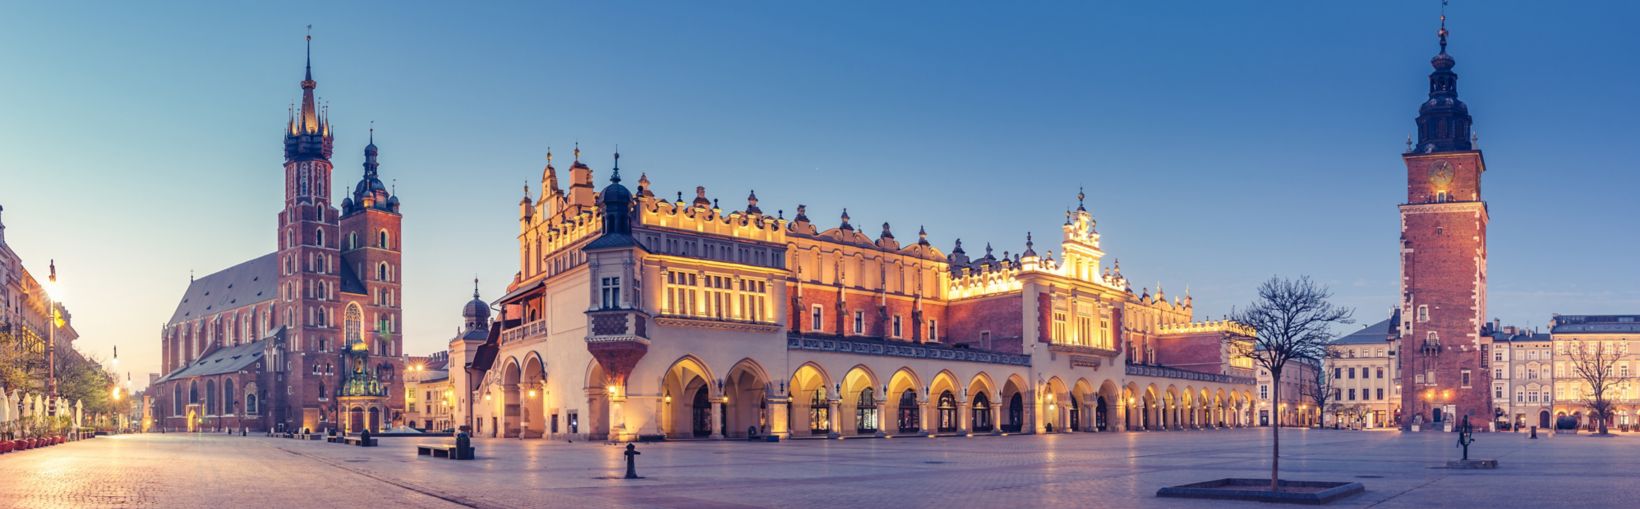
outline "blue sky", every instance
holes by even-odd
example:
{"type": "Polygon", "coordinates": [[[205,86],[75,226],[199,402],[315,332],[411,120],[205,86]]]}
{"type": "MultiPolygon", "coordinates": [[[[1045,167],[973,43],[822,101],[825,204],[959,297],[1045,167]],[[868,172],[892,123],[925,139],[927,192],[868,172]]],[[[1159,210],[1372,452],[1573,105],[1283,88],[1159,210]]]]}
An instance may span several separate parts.
{"type": "MultiPolygon", "coordinates": [[[[1105,246],[1137,286],[1193,290],[1201,317],[1216,317],[1250,301],[1255,284],[1271,275],[1313,275],[1368,322],[1383,318],[1396,299],[1397,204],[1405,198],[1401,152],[1425,90],[1439,7],[1437,1],[1282,2],[877,3],[602,2],[583,5],[533,3],[368,3],[16,4],[0,20],[5,121],[0,123],[0,196],[9,240],[35,271],[57,258],[86,351],[106,358],[115,344],[139,383],[159,365],[158,332],[194,271],[202,275],[273,250],[286,107],[299,96],[304,25],[314,24],[314,73],[337,127],[336,188],[357,182],[368,123],[375,120],[384,178],[395,179],[404,204],[407,350],[419,354],[441,349],[454,330],[475,273],[494,298],[516,270],[516,204],[526,179],[535,187],[549,145],[563,159],[578,140],[601,182],[618,143],[625,170],[647,172],[662,195],[703,185],[729,208],[755,188],[766,211],[806,205],[816,222],[832,225],[843,207],[870,232],[887,220],[903,238],[922,224],[942,249],[960,236],[973,251],[988,241],[1017,253],[1028,229],[1048,239],[1085,185],[1105,246]]],[[[1449,12],[1461,96],[1470,106],[1489,167],[1483,190],[1491,209],[1489,314],[1513,323],[1542,327],[1552,313],[1640,312],[1640,268],[1635,265],[1636,114],[1633,3],[1458,2],[1449,12]]]]}

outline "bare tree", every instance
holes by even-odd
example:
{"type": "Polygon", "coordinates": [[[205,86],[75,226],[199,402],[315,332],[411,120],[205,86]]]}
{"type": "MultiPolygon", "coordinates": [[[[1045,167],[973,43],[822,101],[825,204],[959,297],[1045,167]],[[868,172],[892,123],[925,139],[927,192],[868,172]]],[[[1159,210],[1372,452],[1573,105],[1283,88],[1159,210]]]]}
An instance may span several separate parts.
{"type": "MultiPolygon", "coordinates": [[[[1336,325],[1351,323],[1352,310],[1330,303],[1331,293],[1326,287],[1318,285],[1306,276],[1291,280],[1276,276],[1259,285],[1257,299],[1247,307],[1233,312],[1232,319],[1253,329],[1257,334],[1252,342],[1231,342],[1232,347],[1246,350],[1240,352],[1269,372],[1272,378],[1271,401],[1279,402],[1282,374],[1289,362],[1305,362],[1309,359],[1319,359],[1326,355],[1328,342],[1333,336],[1332,328],[1336,325]]],[[[1279,491],[1279,426],[1272,427],[1271,491],[1279,491]]]]}
{"type": "Polygon", "coordinates": [[[1619,387],[1629,381],[1631,377],[1617,372],[1617,365],[1622,356],[1622,352],[1616,349],[1608,349],[1605,342],[1574,340],[1567,345],[1567,352],[1572,374],[1586,386],[1581,390],[1583,404],[1589,408],[1590,414],[1598,424],[1598,433],[1602,435],[1608,434],[1608,424],[1613,414],[1615,405],[1612,396],[1618,391],[1619,387]]]}
{"type": "MultiPolygon", "coordinates": [[[[1317,366],[1315,376],[1300,388],[1301,396],[1314,404],[1324,424],[1325,415],[1331,411],[1334,415],[1336,425],[1338,421],[1338,412],[1339,408],[1336,378],[1326,365],[1310,359],[1305,359],[1301,362],[1314,362],[1317,366]]],[[[1332,357],[1329,349],[1329,358],[1332,357]]]]}

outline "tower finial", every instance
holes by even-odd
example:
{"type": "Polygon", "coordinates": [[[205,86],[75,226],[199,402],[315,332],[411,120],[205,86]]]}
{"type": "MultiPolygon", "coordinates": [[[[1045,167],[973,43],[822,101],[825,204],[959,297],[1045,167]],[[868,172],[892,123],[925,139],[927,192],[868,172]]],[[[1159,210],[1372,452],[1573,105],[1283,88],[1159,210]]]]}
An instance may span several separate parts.
{"type": "Polygon", "coordinates": [[[1078,195],[1077,193],[1078,206],[1077,211],[1086,211],[1084,204],[1085,198],[1085,194],[1083,186],[1079,186],[1078,195]]]}
{"type": "Polygon", "coordinates": [[[551,147],[550,146],[547,148],[546,157],[547,163],[549,167],[552,165],[552,159],[553,159],[551,147]]]}
{"type": "Polygon", "coordinates": [[[479,280],[475,275],[474,282],[474,291],[473,295],[474,299],[480,299],[479,286],[479,280]]]}
{"type": "Polygon", "coordinates": [[[1440,51],[1443,55],[1446,52],[1447,40],[1449,33],[1446,27],[1446,21],[1445,10],[1450,0],[1442,0],[1441,4],[1440,25],[1438,32],[1440,51]]]}
{"type": "Polygon", "coordinates": [[[612,169],[611,182],[614,183],[618,183],[622,180],[619,175],[619,163],[620,153],[619,153],[618,144],[614,153],[614,161],[612,169]]]}
{"type": "Polygon", "coordinates": [[[307,33],[305,38],[306,42],[306,64],[305,68],[306,70],[305,77],[307,81],[312,81],[311,68],[311,34],[312,24],[307,24],[307,33]]]}
{"type": "Polygon", "coordinates": [[[374,120],[369,120],[369,139],[368,144],[373,145],[374,120]]]}
{"type": "Polygon", "coordinates": [[[580,150],[579,149],[578,142],[579,141],[575,142],[573,154],[575,163],[579,161],[580,150]]]}

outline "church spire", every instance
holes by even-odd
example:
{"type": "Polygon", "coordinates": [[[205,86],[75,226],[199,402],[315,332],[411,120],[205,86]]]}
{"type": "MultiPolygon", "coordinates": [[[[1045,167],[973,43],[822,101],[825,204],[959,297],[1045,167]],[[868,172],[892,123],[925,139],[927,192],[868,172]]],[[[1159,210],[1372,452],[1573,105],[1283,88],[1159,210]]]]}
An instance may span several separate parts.
{"type": "Polygon", "coordinates": [[[329,160],[333,146],[332,131],[327,119],[327,114],[321,110],[315,97],[316,81],[313,80],[311,66],[311,25],[308,25],[309,33],[305,38],[306,44],[305,78],[300,82],[302,97],[299,111],[295,111],[288,126],[285,138],[285,152],[288,161],[307,160],[329,160]]]}
{"type": "Polygon", "coordinates": [[[1445,1],[1443,1],[1438,32],[1439,52],[1430,62],[1434,70],[1430,75],[1428,99],[1420,108],[1420,113],[1417,119],[1418,131],[1418,142],[1410,152],[1417,153],[1455,152],[1472,150],[1471,126],[1472,120],[1464,103],[1458,99],[1456,87],[1457,76],[1452,70],[1455,65],[1455,59],[1447,53],[1447,48],[1449,32],[1446,27],[1445,1]]]}

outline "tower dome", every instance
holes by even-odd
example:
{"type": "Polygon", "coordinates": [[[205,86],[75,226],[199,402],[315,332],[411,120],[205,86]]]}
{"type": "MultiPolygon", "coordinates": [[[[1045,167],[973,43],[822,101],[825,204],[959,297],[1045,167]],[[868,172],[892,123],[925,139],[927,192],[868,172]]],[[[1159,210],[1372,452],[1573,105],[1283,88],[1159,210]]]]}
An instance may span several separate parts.
{"type": "Polygon", "coordinates": [[[464,306],[462,313],[465,323],[469,330],[477,328],[487,327],[490,315],[490,307],[485,301],[481,299],[478,288],[478,281],[475,277],[474,286],[473,299],[464,306]]]}

